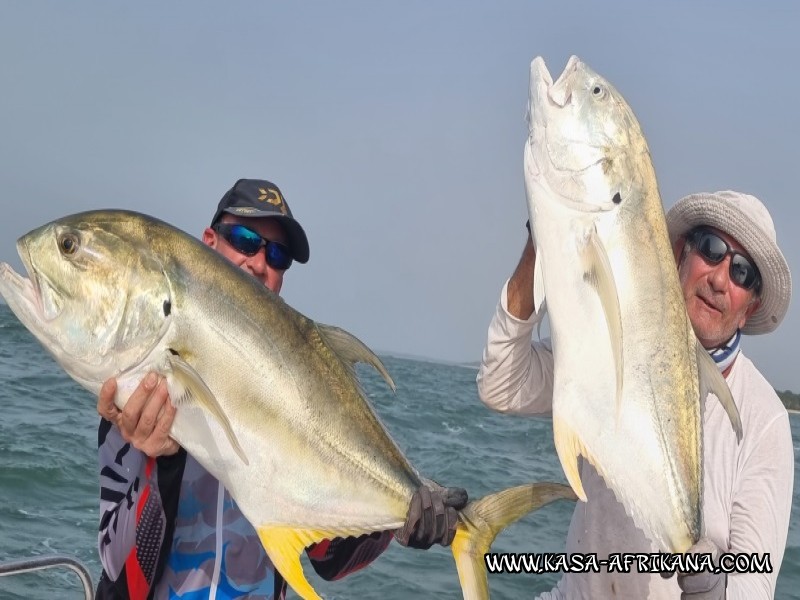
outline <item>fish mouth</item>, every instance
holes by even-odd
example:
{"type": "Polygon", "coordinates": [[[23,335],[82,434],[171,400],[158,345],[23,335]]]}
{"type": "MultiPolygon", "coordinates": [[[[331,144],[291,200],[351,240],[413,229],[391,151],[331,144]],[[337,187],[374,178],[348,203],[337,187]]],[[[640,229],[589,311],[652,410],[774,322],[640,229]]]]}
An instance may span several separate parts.
{"type": "Polygon", "coordinates": [[[553,84],[552,77],[542,57],[537,57],[531,62],[529,88],[529,101],[527,118],[529,126],[529,131],[532,136],[535,127],[543,127],[547,124],[543,114],[546,106],[550,103],[549,96],[549,91],[553,84]]]}
{"type": "Polygon", "coordinates": [[[543,124],[544,119],[540,118],[542,112],[548,108],[564,108],[571,98],[573,85],[573,76],[579,69],[582,63],[578,57],[573,55],[569,59],[565,68],[558,79],[554,82],[543,58],[538,56],[531,62],[529,96],[531,100],[529,109],[529,123],[532,129],[535,120],[538,124],[543,124]]]}
{"type": "Polygon", "coordinates": [[[24,304],[38,314],[42,314],[40,294],[37,287],[32,280],[19,274],[7,263],[4,262],[0,264],[0,294],[10,306],[24,304]]]}
{"type": "Polygon", "coordinates": [[[0,264],[0,294],[12,308],[17,307],[41,320],[45,320],[45,313],[40,284],[35,269],[32,264],[29,252],[21,239],[17,243],[17,250],[24,267],[30,277],[25,277],[15,271],[11,265],[4,262],[0,264]]]}
{"type": "Polygon", "coordinates": [[[548,92],[548,97],[551,103],[562,108],[570,101],[573,87],[572,83],[573,75],[579,68],[581,63],[577,56],[572,55],[568,61],[563,72],[555,82],[551,80],[548,92]]]}

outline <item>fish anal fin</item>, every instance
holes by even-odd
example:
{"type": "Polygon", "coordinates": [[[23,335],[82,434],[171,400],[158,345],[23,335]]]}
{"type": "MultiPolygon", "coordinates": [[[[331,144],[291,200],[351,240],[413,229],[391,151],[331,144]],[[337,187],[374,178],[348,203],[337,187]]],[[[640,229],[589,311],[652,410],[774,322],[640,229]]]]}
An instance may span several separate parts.
{"type": "Polygon", "coordinates": [[[199,374],[174,349],[164,353],[164,359],[158,371],[166,378],[170,398],[176,406],[187,403],[195,404],[205,410],[217,421],[224,431],[233,449],[245,464],[249,464],[247,457],[236,436],[229,420],[213,393],[208,387],[199,374]]]}
{"type": "Polygon", "coordinates": [[[624,366],[623,357],[623,337],[621,312],[616,284],[608,255],[594,227],[589,233],[584,251],[584,267],[586,271],[585,279],[596,289],[603,309],[608,330],[614,365],[616,386],[616,417],[618,421],[621,411],[624,366]]]}
{"type": "Polygon", "coordinates": [[[391,377],[379,358],[362,341],[343,329],[325,324],[315,323],[317,330],[322,338],[342,361],[350,368],[356,363],[361,362],[371,365],[379,372],[393,392],[396,387],[391,377]]]}
{"type": "Polygon", "coordinates": [[[291,588],[304,600],[321,600],[321,598],[306,580],[300,560],[301,553],[310,545],[326,539],[337,537],[337,533],[318,530],[293,529],[281,526],[256,527],[261,542],[274,566],[283,577],[291,588]]]}
{"type": "Polygon", "coordinates": [[[554,441],[561,465],[567,479],[570,485],[579,499],[586,503],[587,497],[583,488],[578,469],[578,458],[581,454],[586,455],[582,445],[579,439],[572,429],[563,420],[553,415],[553,421],[554,441]]]}
{"type": "Polygon", "coordinates": [[[716,395],[726,412],[739,442],[741,442],[743,433],[741,419],[730,390],[725,380],[714,361],[698,340],[696,348],[697,362],[699,376],[701,401],[705,401],[708,393],[712,392],[716,395]]]}

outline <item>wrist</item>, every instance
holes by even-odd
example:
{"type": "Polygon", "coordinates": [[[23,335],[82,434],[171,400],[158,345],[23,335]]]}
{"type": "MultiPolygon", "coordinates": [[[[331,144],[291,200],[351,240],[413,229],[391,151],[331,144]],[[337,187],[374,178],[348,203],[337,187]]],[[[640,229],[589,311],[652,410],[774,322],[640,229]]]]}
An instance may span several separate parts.
{"type": "Polygon", "coordinates": [[[178,446],[172,453],[166,453],[156,457],[156,462],[159,467],[169,469],[181,464],[185,457],[186,452],[182,447],[178,446]]]}

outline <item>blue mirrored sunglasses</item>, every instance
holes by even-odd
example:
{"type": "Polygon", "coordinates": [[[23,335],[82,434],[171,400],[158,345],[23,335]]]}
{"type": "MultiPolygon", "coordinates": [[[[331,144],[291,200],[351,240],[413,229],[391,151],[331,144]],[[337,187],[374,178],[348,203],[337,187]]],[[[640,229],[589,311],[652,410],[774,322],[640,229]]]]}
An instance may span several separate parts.
{"type": "Polygon", "coordinates": [[[265,250],[266,263],[275,270],[285,270],[289,268],[293,261],[288,247],[284,244],[266,239],[254,231],[243,225],[227,223],[217,223],[211,228],[218,233],[237,251],[247,256],[255,256],[263,246],[265,250]]]}
{"type": "Polygon", "coordinates": [[[725,240],[712,231],[705,229],[696,229],[686,237],[690,243],[696,250],[709,264],[716,265],[723,261],[726,256],[730,255],[729,276],[734,283],[747,290],[754,289],[758,293],[760,289],[761,278],[757,267],[747,258],[742,254],[732,249],[725,240]]]}

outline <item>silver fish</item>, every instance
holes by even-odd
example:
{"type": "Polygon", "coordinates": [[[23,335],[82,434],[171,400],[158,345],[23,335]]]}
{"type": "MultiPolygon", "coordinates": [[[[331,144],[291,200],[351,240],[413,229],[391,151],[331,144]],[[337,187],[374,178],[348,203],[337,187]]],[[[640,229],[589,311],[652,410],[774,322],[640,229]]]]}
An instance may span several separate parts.
{"type": "MultiPolygon", "coordinates": [[[[23,278],[5,264],[0,264],[0,292],[16,315],[72,378],[96,395],[105,379],[118,378],[117,404],[121,409],[146,372],[154,370],[165,376],[177,412],[171,435],[230,491],[246,518],[254,525],[272,562],[291,586],[305,600],[320,598],[305,579],[299,557],[304,548],[323,539],[396,529],[404,523],[412,494],[424,482],[386,431],[367,402],[355,376],[354,363],[363,361],[375,367],[394,389],[394,384],[378,358],[360,341],[342,329],[316,323],[297,312],[253,278],[196,239],[156,219],[126,211],[95,211],[62,218],[22,236],[16,246],[31,279],[23,278]]],[[[464,507],[452,547],[465,598],[488,598],[488,585],[483,555],[500,529],[526,513],[557,498],[575,499],[568,485],[532,484],[506,490],[471,503],[464,507]]]]}
{"type": "Polygon", "coordinates": [[[530,70],[529,137],[524,146],[525,183],[536,252],[534,291],[535,309],[548,311],[554,358],[553,429],[558,455],[567,478],[580,499],[587,501],[578,470],[579,454],[595,467],[638,526],[665,551],[684,552],[700,537],[702,526],[702,433],[701,402],[711,390],[719,397],[741,439],[741,422],[727,385],[709,355],[697,341],[685,307],[650,154],[638,122],[625,100],[609,83],[574,56],[554,83],[541,57],[533,60],[530,70]]]}

